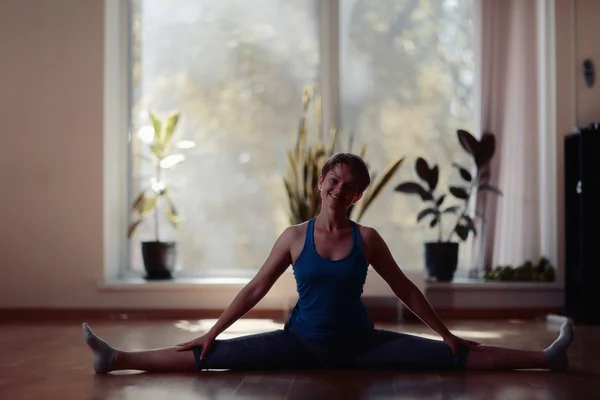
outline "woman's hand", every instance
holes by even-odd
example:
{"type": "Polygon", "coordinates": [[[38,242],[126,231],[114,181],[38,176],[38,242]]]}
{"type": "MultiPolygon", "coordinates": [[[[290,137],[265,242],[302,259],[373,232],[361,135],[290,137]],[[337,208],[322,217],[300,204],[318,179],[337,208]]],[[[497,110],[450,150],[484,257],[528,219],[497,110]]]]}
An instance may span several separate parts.
{"type": "Polygon", "coordinates": [[[200,359],[204,359],[213,344],[215,340],[215,336],[209,332],[209,333],[197,338],[190,341],[184,342],[177,345],[177,351],[188,351],[195,347],[202,346],[202,350],[201,354],[200,359]]]}
{"type": "Polygon", "coordinates": [[[461,347],[465,347],[475,351],[479,351],[481,349],[477,346],[480,346],[480,343],[468,340],[463,339],[452,334],[451,334],[443,339],[446,344],[450,347],[454,356],[458,355],[461,347]]]}

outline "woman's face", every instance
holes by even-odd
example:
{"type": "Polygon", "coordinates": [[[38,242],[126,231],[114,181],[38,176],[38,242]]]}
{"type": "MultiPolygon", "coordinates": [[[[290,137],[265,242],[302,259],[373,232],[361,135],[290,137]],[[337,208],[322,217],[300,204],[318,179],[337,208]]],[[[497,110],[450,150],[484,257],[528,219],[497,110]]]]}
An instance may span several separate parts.
{"type": "Polygon", "coordinates": [[[352,204],[359,200],[363,193],[358,193],[358,184],[355,179],[349,166],[342,164],[338,164],[331,169],[326,175],[319,178],[319,187],[321,191],[321,195],[322,203],[330,208],[345,210],[352,204]]]}

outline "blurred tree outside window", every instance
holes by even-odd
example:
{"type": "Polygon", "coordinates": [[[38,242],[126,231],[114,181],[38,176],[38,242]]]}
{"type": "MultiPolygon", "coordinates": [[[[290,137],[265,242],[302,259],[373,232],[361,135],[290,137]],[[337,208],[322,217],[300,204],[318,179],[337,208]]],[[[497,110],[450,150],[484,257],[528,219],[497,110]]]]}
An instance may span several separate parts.
{"type": "MultiPolygon", "coordinates": [[[[164,118],[175,109],[182,113],[174,140],[186,160],[168,170],[164,176],[171,188],[170,195],[180,211],[181,223],[176,231],[162,215],[161,240],[176,240],[178,248],[177,270],[188,274],[231,275],[255,272],[266,259],[278,235],[289,223],[283,176],[286,166],[286,149],[293,145],[302,108],[301,97],[305,86],[323,87],[320,74],[321,65],[319,23],[320,0],[131,0],[131,73],[131,168],[128,175],[132,194],[148,185],[155,169],[147,159],[147,137],[151,111],[164,118]]],[[[380,171],[393,159],[403,155],[408,158],[392,183],[371,207],[360,222],[375,227],[387,241],[400,267],[407,270],[423,270],[423,241],[436,238],[437,231],[415,221],[422,203],[393,192],[392,185],[413,176],[415,157],[422,155],[441,164],[440,186],[457,177],[451,167],[453,161],[468,163],[455,137],[456,129],[474,130],[474,80],[475,66],[473,22],[474,0],[338,0],[339,50],[339,108],[342,136],[355,132],[355,143],[369,142],[366,160],[380,171]]],[[[141,224],[130,242],[130,270],[143,271],[139,242],[155,238],[152,218],[141,224]]],[[[460,269],[469,269],[469,248],[462,243],[460,269]]]]}

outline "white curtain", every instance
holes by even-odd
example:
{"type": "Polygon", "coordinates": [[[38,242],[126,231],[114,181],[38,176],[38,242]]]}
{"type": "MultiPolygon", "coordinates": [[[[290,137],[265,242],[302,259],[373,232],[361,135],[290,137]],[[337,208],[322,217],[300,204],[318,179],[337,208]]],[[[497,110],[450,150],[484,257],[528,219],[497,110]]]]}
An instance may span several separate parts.
{"type": "Polygon", "coordinates": [[[477,0],[481,19],[479,26],[480,72],[479,76],[481,88],[480,96],[481,112],[478,119],[478,132],[489,131],[495,134],[497,140],[496,153],[491,165],[490,184],[500,188],[505,193],[502,197],[481,193],[477,199],[478,209],[485,210],[485,222],[482,233],[474,248],[478,255],[480,269],[488,269],[500,264],[517,265],[528,259],[535,261],[541,256],[540,207],[539,186],[540,182],[539,163],[540,152],[539,131],[537,11],[537,0],[477,0]]]}

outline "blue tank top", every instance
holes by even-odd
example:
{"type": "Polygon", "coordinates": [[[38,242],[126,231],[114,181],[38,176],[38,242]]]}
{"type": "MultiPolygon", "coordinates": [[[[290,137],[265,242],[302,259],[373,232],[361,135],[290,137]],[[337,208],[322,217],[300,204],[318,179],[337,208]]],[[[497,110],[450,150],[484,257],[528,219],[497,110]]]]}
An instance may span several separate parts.
{"type": "Polygon", "coordinates": [[[368,267],[362,248],[358,227],[354,221],[350,221],[352,232],[353,245],[349,254],[344,258],[332,261],[322,258],[316,251],[314,240],[314,218],[308,222],[304,247],[293,268],[299,298],[289,318],[287,325],[293,331],[305,338],[310,340],[327,341],[349,338],[373,328],[373,324],[363,303],[361,297],[367,274],[368,267]]]}

